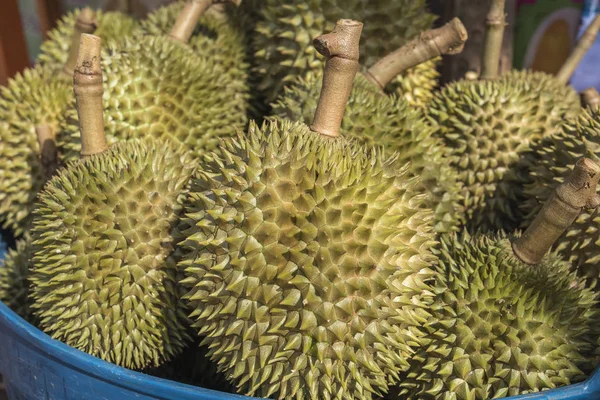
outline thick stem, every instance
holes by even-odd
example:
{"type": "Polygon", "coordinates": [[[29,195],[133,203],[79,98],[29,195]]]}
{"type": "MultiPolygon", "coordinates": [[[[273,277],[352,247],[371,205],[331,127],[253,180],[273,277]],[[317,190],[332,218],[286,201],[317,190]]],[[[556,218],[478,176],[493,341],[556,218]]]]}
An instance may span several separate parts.
{"type": "Polygon", "coordinates": [[[600,197],[596,192],[596,187],[600,177],[600,165],[587,158],[582,158],[577,161],[573,170],[563,183],[557,187],[545,204],[532,223],[519,239],[513,243],[513,250],[516,256],[527,264],[538,264],[555,242],[575,220],[583,208],[596,208],[600,203],[600,197]]]}
{"type": "Polygon", "coordinates": [[[188,42],[200,18],[209,7],[213,4],[213,0],[188,0],[183,9],[178,16],[175,24],[170,31],[169,36],[174,39],[184,43],[188,42]]]}
{"type": "Polygon", "coordinates": [[[581,96],[583,104],[587,107],[597,107],[600,103],[600,95],[597,90],[593,87],[591,87],[581,92],[581,96]]]}
{"type": "Polygon", "coordinates": [[[55,131],[47,124],[35,125],[35,130],[39,145],[41,162],[46,180],[49,180],[55,173],[58,167],[58,155],[56,143],[55,131]]]}
{"type": "Polygon", "coordinates": [[[598,15],[587,28],[579,40],[575,48],[564,63],[560,70],[556,75],[557,81],[567,84],[579,64],[587,52],[595,41],[600,29],[600,15],[598,15]]]}
{"type": "Polygon", "coordinates": [[[322,88],[318,104],[315,112],[311,130],[326,136],[337,137],[340,133],[341,124],[349,96],[353,86],[354,79],[359,67],[359,43],[363,26],[361,22],[348,19],[337,20],[336,26],[331,33],[322,35],[314,39],[313,44],[319,53],[326,57],[326,62],[324,70],[322,88]]]}
{"type": "Polygon", "coordinates": [[[486,29],[483,47],[481,72],[480,79],[495,79],[498,75],[499,65],[501,53],[504,30],[506,25],[505,14],[505,0],[492,0],[491,6],[486,18],[486,29]]]}
{"type": "Polygon", "coordinates": [[[82,33],[80,47],[73,79],[81,133],[82,148],[81,153],[82,157],[104,152],[107,148],[104,129],[102,97],[103,93],[102,77],[102,73],[100,61],[101,39],[96,36],[82,33]]]}
{"type": "Polygon", "coordinates": [[[461,52],[468,37],[467,30],[458,18],[455,18],[442,27],[423,32],[420,36],[391,53],[380,60],[369,69],[365,75],[370,81],[376,84],[382,89],[395,77],[405,71],[415,66],[444,54],[457,54],[461,52]]]}
{"type": "Polygon", "coordinates": [[[97,26],[96,13],[91,9],[87,7],[80,11],[75,24],[72,36],[70,50],[68,59],[63,67],[61,73],[68,78],[72,78],[78,55],[79,51],[80,39],[82,34],[90,34],[94,32],[97,26]]]}

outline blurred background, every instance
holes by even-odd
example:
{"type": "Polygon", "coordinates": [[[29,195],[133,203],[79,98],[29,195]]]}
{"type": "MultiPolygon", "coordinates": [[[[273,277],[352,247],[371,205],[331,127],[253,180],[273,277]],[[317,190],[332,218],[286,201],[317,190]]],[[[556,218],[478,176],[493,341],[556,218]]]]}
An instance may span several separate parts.
{"type": "MultiPolygon", "coordinates": [[[[569,53],[579,33],[599,10],[600,0],[507,0],[508,20],[510,25],[506,28],[501,68],[506,71],[512,67],[556,72],[569,53]]],[[[2,0],[2,11],[0,15],[0,84],[34,60],[47,31],[53,27],[60,16],[67,11],[86,6],[126,12],[140,19],[154,9],[173,0],[2,0]]],[[[462,54],[448,58],[441,67],[442,79],[445,82],[462,77],[467,71],[478,71],[480,48],[483,38],[483,21],[491,0],[430,0],[430,8],[439,15],[438,24],[442,24],[457,15],[468,28],[470,37],[462,54]]],[[[600,78],[594,73],[600,59],[600,42],[598,48],[590,50],[571,82],[578,91],[594,85],[600,90],[600,78]]]]}

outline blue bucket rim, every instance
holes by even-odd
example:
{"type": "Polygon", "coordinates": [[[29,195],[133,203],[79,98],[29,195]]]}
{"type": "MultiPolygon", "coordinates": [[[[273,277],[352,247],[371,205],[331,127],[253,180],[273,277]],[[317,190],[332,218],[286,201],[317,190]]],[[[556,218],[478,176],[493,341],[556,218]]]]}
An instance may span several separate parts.
{"type": "MultiPolygon", "coordinates": [[[[22,341],[34,347],[36,351],[44,354],[57,362],[94,378],[122,388],[131,390],[141,394],[162,399],[195,400],[248,400],[257,398],[211,390],[153,376],[130,370],[108,362],[81,351],[51,337],[26,321],[0,301],[0,325],[4,324],[22,341]]],[[[553,400],[566,399],[570,400],[600,398],[600,364],[591,376],[583,382],[545,391],[504,398],[508,400],[553,400]],[[588,397],[595,394],[597,397],[588,397]]]]}

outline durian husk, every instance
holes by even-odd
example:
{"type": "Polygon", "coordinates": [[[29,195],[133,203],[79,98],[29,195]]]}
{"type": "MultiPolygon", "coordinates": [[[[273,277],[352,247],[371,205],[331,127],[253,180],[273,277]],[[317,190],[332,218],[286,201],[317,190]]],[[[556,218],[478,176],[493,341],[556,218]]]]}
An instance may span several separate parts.
{"type": "Polygon", "coordinates": [[[425,0],[383,0],[367,3],[361,0],[335,0],[331,1],[317,0],[308,2],[300,0],[287,1],[283,4],[277,0],[264,0],[261,10],[261,17],[256,26],[253,44],[256,62],[254,73],[261,80],[256,89],[265,93],[267,103],[272,103],[283,92],[283,87],[308,71],[320,71],[323,67],[323,59],[313,47],[312,41],[321,34],[332,30],[337,20],[341,18],[349,18],[363,22],[360,51],[362,65],[367,67],[371,66],[382,57],[401,46],[424,31],[431,28],[436,16],[428,12],[425,0]]]}
{"type": "Polygon", "coordinates": [[[195,162],[182,145],[172,144],[168,141],[147,138],[120,142],[105,152],[82,159],[59,172],[40,194],[32,229],[33,243],[32,269],[30,275],[34,313],[39,318],[41,328],[51,336],[73,347],[123,367],[139,369],[160,365],[180,353],[190,340],[185,306],[181,301],[182,292],[177,282],[180,278],[174,245],[177,240],[181,205],[188,181],[195,168],[195,162]]]}
{"type": "Polygon", "coordinates": [[[35,130],[37,125],[45,124],[57,133],[57,147],[60,164],[64,163],[74,156],[68,152],[70,135],[62,136],[58,133],[67,127],[66,116],[67,110],[74,109],[75,105],[72,83],[59,77],[59,71],[50,66],[42,66],[38,65],[14,76],[5,87],[0,88],[0,223],[3,228],[11,230],[19,237],[24,233],[30,221],[30,216],[36,195],[42,188],[46,180],[40,157],[41,152],[35,130]]]}
{"type": "Polygon", "coordinates": [[[432,60],[427,61],[403,72],[387,85],[385,89],[387,93],[395,93],[398,97],[403,98],[411,105],[419,107],[426,112],[428,103],[433,99],[434,93],[439,85],[440,73],[436,70],[442,59],[439,57],[432,60]]]}
{"type": "MultiPolygon", "coordinates": [[[[127,38],[120,44],[110,44],[103,49],[102,54],[104,122],[109,143],[119,140],[143,137],[165,138],[184,144],[194,155],[215,149],[222,139],[244,129],[247,123],[246,108],[246,97],[240,83],[224,72],[224,68],[209,57],[200,56],[190,47],[164,36],[147,35],[127,38]]],[[[62,134],[69,139],[69,151],[76,155],[80,150],[78,113],[73,109],[68,112],[68,126],[62,134]]]]}
{"type": "Polygon", "coordinates": [[[30,309],[31,301],[29,294],[29,283],[28,279],[30,267],[31,255],[31,242],[30,238],[25,238],[17,241],[15,249],[9,249],[4,260],[0,260],[0,300],[20,316],[27,321],[35,324],[35,319],[30,309]]]}
{"type": "Polygon", "coordinates": [[[428,333],[423,345],[412,357],[410,370],[401,374],[400,384],[387,399],[431,399],[480,400],[524,394],[571,384],[583,380],[597,362],[595,351],[598,334],[598,295],[584,287],[584,282],[569,271],[570,264],[555,252],[546,255],[540,264],[533,266],[524,264],[513,255],[510,242],[513,238],[503,234],[470,236],[453,234],[442,238],[435,287],[436,298],[431,308],[431,318],[424,328],[428,333]]]}
{"type": "MultiPolygon", "coordinates": [[[[57,26],[48,33],[48,39],[42,43],[37,61],[39,64],[48,64],[61,67],[66,63],[71,49],[73,32],[77,18],[81,10],[77,9],[67,13],[57,22],[57,26]]],[[[101,37],[103,46],[112,41],[119,41],[133,33],[138,25],[137,21],[131,17],[123,13],[117,12],[105,12],[101,10],[95,10],[97,27],[93,34],[101,37]]]]}
{"type": "MultiPolygon", "coordinates": [[[[531,183],[526,185],[524,191],[526,199],[520,206],[524,216],[523,225],[528,224],[532,221],[552,192],[567,176],[579,158],[586,157],[599,162],[600,148],[600,109],[586,109],[581,111],[580,116],[575,119],[568,120],[566,124],[551,136],[534,145],[530,159],[535,160],[535,164],[531,166],[531,183]]],[[[596,286],[600,275],[600,236],[597,227],[600,222],[600,216],[597,209],[588,209],[584,208],[575,221],[558,240],[555,245],[556,249],[571,260],[580,275],[586,278],[591,286],[596,286]]]]}
{"type": "Polygon", "coordinates": [[[431,277],[429,266],[434,261],[431,251],[435,235],[432,228],[433,212],[422,205],[426,197],[417,191],[418,179],[409,177],[408,168],[393,157],[385,158],[380,150],[367,148],[352,140],[327,138],[312,132],[302,123],[274,119],[260,127],[251,122],[248,134],[225,142],[218,157],[207,158],[192,181],[184,219],[186,240],[181,243],[186,279],[180,282],[190,290],[185,297],[192,311],[190,316],[209,349],[209,355],[244,394],[264,397],[330,399],[355,398],[370,399],[385,392],[400,370],[408,367],[405,361],[418,337],[408,328],[423,320],[423,303],[430,293],[427,282],[431,277]]]}
{"type": "Polygon", "coordinates": [[[500,229],[511,231],[518,227],[523,218],[518,206],[523,200],[523,186],[530,182],[529,167],[535,161],[527,158],[532,144],[560,129],[564,119],[573,113],[574,109],[572,104],[557,101],[558,96],[564,96],[561,91],[555,98],[536,85],[544,81],[543,75],[520,73],[514,77],[533,76],[537,79],[512,79],[508,76],[494,81],[462,81],[451,83],[435,95],[428,108],[428,114],[436,129],[436,135],[443,141],[447,159],[452,169],[457,173],[458,179],[463,185],[463,206],[467,211],[467,228],[472,232],[477,230],[488,231],[500,229]]]}
{"type": "MultiPolygon", "coordinates": [[[[444,160],[441,140],[433,136],[433,129],[421,111],[404,99],[386,95],[359,73],[355,78],[342,123],[342,134],[368,146],[382,146],[389,155],[397,151],[399,163],[411,163],[410,168],[413,176],[419,176],[425,189],[429,193],[426,204],[435,211],[435,231],[439,233],[457,231],[464,222],[465,211],[461,207],[459,198],[461,189],[455,175],[444,160]]],[[[279,118],[286,118],[292,121],[302,121],[306,124],[310,124],[316,109],[322,85],[322,73],[315,73],[299,79],[284,90],[284,93],[272,107],[272,115],[279,118]]]]}

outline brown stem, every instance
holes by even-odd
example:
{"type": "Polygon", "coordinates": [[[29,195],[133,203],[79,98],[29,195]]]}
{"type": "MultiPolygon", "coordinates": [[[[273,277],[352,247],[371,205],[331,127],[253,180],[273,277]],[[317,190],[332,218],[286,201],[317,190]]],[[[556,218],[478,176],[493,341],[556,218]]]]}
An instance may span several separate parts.
{"type": "Polygon", "coordinates": [[[104,132],[103,110],[102,99],[103,92],[102,77],[102,73],[100,61],[101,39],[97,36],[86,34],[82,34],[77,62],[73,79],[78,113],[80,125],[82,146],[81,155],[82,157],[104,152],[107,148],[104,132]]]}
{"type": "Polygon", "coordinates": [[[459,18],[455,18],[442,27],[423,32],[420,36],[384,57],[371,67],[365,75],[370,81],[376,84],[382,89],[395,77],[408,69],[434,58],[444,54],[459,54],[464,49],[464,44],[468,37],[467,31],[459,18]]]}
{"type": "Polygon", "coordinates": [[[169,34],[170,37],[181,42],[186,43],[188,42],[200,18],[209,7],[213,4],[213,0],[188,0],[183,9],[179,14],[176,21],[169,34]]]}
{"type": "Polygon", "coordinates": [[[560,70],[556,75],[556,79],[560,82],[567,84],[579,64],[587,52],[595,41],[600,29],[600,15],[598,15],[587,28],[579,40],[575,48],[564,63],[560,70]]]}
{"type": "Polygon", "coordinates": [[[61,73],[68,78],[72,78],[78,55],[81,35],[85,33],[90,34],[96,30],[97,27],[96,12],[87,7],[80,11],[75,24],[72,36],[70,50],[68,59],[63,67],[61,73]]]}
{"type": "Polygon", "coordinates": [[[324,70],[322,88],[318,104],[315,112],[311,130],[326,136],[337,137],[340,133],[341,124],[349,96],[353,86],[354,79],[359,67],[359,43],[363,26],[361,22],[348,19],[340,19],[331,33],[321,35],[313,40],[313,44],[319,53],[326,57],[326,62],[324,70]]]}
{"type": "Polygon", "coordinates": [[[600,165],[587,158],[582,158],[577,161],[573,170],[563,183],[557,187],[545,204],[532,223],[519,239],[513,243],[513,251],[517,257],[527,264],[536,264],[540,262],[548,250],[552,247],[554,243],[575,220],[583,208],[596,208],[600,203],[600,197],[596,192],[596,187],[600,177],[600,165]]]}
{"type": "Polygon", "coordinates": [[[600,103],[600,95],[596,89],[592,87],[591,87],[581,92],[581,96],[583,104],[587,107],[597,107],[600,103]]]}
{"type": "Polygon", "coordinates": [[[505,15],[505,0],[492,0],[491,6],[486,18],[486,28],[484,40],[480,79],[495,79],[498,75],[500,57],[505,26],[506,26],[505,15]]]}
{"type": "Polygon", "coordinates": [[[54,175],[58,166],[58,156],[56,142],[55,131],[47,124],[40,124],[35,126],[35,130],[39,144],[41,163],[44,171],[45,179],[48,180],[54,175]]]}

